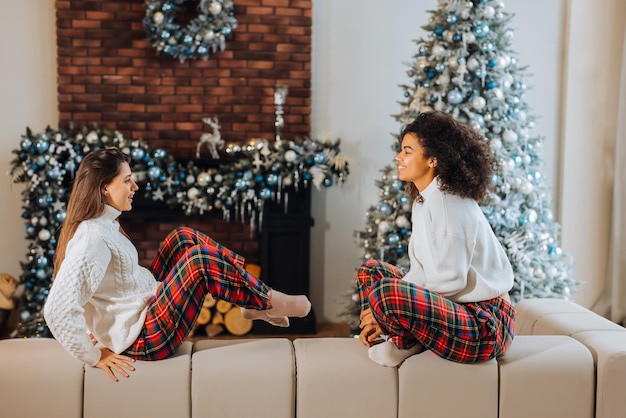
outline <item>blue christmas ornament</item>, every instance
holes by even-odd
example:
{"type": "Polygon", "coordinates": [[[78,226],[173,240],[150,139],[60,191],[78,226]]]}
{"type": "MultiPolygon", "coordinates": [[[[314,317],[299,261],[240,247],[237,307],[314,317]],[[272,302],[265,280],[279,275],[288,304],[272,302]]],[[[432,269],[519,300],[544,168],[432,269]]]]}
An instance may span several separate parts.
{"type": "Polygon", "coordinates": [[[404,182],[400,180],[393,180],[391,184],[392,189],[396,191],[400,191],[403,190],[404,186],[404,182]]]}
{"type": "Polygon", "coordinates": [[[34,237],[37,233],[35,226],[31,225],[27,225],[26,228],[26,233],[28,237],[34,237]]]}
{"type": "Polygon", "coordinates": [[[406,195],[401,195],[398,199],[398,203],[402,206],[407,205],[410,203],[410,197],[406,195]]]}
{"type": "Polygon", "coordinates": [[[269,173],[267,176],[266,182],[269,186],[273,186],[277,184],[279,180],[279,176],[277,174],[273,173],[269,173]]]}
{"type": "Polygon", "coordinates": [[[478,21],[475,25],[473,29],[473,32],[476,38],[480,39],[485,37],[490,33],[490,29],[488,25],[482,21],[478,21]]]}
{"type": "Polygon", "coordinates": [[[313,158],[314,162],[314,163],[319,165],[324,164],[327,160],[327,155],[322,152],[318,152],[320,153],[316,153],[313,158]]]}
{"type": "Polygon", "coordinates": [[[39,154],[43,154],[47,152],[49,148],[50,144],[47,138],[43,137],[39,137],[35,143],[35,148],[39,154]]]}
{"type": "Polygon", "coordinates": [[[449,103],[454,105],[459,104],[463,101],[463,96],[461,92],[457,89],[454,89],[447,93],[447,99],[449,103]]]}
{"type": "Polygon", "coordinates": [[[36,276],[39,279],[43,279],[47,278],[47,273],[45,269],[41,268],[39,269],[37,269],[36,276]]]}
{"type": "Polygon", "coordinates": [[[247,181],[241,178],[239,179],[237,179],[234,184],[234,188],[239,191],[242,191],[247,189],[248,187],[247,181]]]}
{"type": "Polygon", "coordinates": [[[61,174],[60,170],[58,166],[56,166],[49,170],[46,175],[47,175],[48,178],[52,180],[57,180],[61,174]]]}
{"type": "Polygon", "coordinates": [[[333,185],[333,181],[332,177],[325,177],[322,183],[323,186],[327,187],[331,187],[333,185]]]}
{"type": "Polygon", "coordinates": [[[392,232],[388,234],[387,239],[387,243],[391,245],[393,245],[397,244],[400,240],[401,239],[399,235],[395,232],[392,232]]]}
{"type": "Polygon", "coordinates": [[[257,176],[256,174],[255,181],[257,183],[262,183],[264,180],[264,176],[260,174],[258,174],[257,176]]]}
{"type": "Polygon", "coordinates": [[[43,256],[38,256],[35,260],[35,264],[39,267],[44,267],[48,265],[49,261],[47,257],[43,256]]]}
{"type": "Polygon", "coordinates": [[[32,141],[28,137],[24,137],[21,141],[20,144],[21,149],[30,153],[32,145],[32,141]]]}
{"type": "Polygon", "coordinates": [[[149,168],[147,172],[148,177],[152,180],[156,180],[157,179],[161,176],[162,172],[161,168],[157,166],[153,166],[149,168]]]}
{"type": "Polygon", "coordinates": [[[47,208],[51,202],[52,200],[53,199],[49,196],[47,195],[41,195],[37,197],[37,204],[42,208],[47,208]]]}
{"type": "Polygon", "coordinates": [[[449,13],[446,19],[447,23],[450,25],[455,25],[457,22],[457,16],[455,13],[451,12],[452,13],[449,13]]]}
{"type": "Polygon", "coordinates": [[[131,157],[134,161],[138,161],[139,162],[143,160],[145,155],[145,153],[143,149],[141,148],[133,148],[131,152],[131,157]]]}
{"type": "Polygon", "coordinates": [[[303,179],[307,181],[310,181],[312,178],[312,174],[309,172],[305,172],[303,175],[303,179]]]}
{"type": "Polygon", "coordinates": [[[268,187],[263,187],[259,192],[259,196],[260,198],[265,200],[271,198],[272,194],[272,190],[268,187]]]}
{"type": "Polygon", "coordinates": [[[61,223],[65,220],[66,216],[66,212],[63,210],[59,211],[54,212],[54,216],[55,220],[59,223],[61,223]]]}
{"type": "Polygon", "coordinates": [[[386,202],[383,202],[378,205],[378,211],[382,214],[386,216],[388,216],[392,214],[393,212],[393,206],[386,202]]]}

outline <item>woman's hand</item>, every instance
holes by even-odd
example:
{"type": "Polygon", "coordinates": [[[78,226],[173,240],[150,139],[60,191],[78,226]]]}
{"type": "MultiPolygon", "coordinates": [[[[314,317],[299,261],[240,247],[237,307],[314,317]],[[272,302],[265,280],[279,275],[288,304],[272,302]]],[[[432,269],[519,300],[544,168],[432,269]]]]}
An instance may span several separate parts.
{"type": "Polygon", "coordinates": [[[360,341],[365,345],[369,347],[376,344],[375,340],[382,335],[382,330],[375,319],[370,309],[369,308],[361,312],[360,317],[360,327],[362,331],[359,336],[360,341]]]}
{"type": "Polygon", "coordinates": [[[124,377],[128,378],[129,376],[126,370],[130,371],[134,371],[135,369],[130,363],[134,362],[135,360],[129,357],[117,354],[106,348],[101,348],[101,357],[95,367],[102,369],[113,381],[117,382],[119,380],[114,373],[114,371],[124,377]]]}

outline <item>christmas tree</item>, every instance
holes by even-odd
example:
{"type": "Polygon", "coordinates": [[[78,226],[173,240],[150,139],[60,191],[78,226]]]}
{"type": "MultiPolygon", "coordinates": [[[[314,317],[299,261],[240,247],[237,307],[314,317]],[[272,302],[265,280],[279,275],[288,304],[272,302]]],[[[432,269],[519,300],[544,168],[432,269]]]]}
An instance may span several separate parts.
{"type": "MultiPolygon", "coordinates": [[[[493,190],[481,207],[511,261],[515,276],[515,284],[510,294],[513,301],[534,297],[568,298],[580,284],[570,278],[572,266],[571,257],[562,251],[559,244],[559,226],[553,219],[550,191],[542,177],[540,147],[544,138],[531,134],[535,119],[524,98],[527,87],[524,80],[527,76],[526,69],[519,64],[511,47],[515,32],[508,26],[513,16],[505,11],[503,2],[494,0],[439,0],[438,9],[430,12],[429,22],[422,27],[428,35],[416,41],[417,49],[407,73],[413,82],[402,86],[401,112],[393,117],[401,124],[397,132],[422,112],[437,110],[446,112],[480,132],[489,142],[491,151],[498,165],[492,176],[493,190]]],[[[374,258],[389,262],[408,272],[409,266],[407,250],[411,229],[411,201],[404,191],[404,183],[398,179],[395,164],[382,168],[382,178],[376,182],[380,198],[378,204],[367,209],[365,229],[356,233],[359,246],[364,249],[363,260],[374,258]]],[[[353,327],[358,324],[358,295],[352,289],[345,316],[353,327]]],[[[399,152],[399,139],[396,135],[392,149],[399,152]]]]}

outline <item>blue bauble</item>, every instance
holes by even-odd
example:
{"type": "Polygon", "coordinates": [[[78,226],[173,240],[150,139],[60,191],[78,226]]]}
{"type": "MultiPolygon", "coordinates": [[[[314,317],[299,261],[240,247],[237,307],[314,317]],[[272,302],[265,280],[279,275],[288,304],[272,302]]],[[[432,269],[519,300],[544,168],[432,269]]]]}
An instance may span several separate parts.
{"type": "Polygon", "coordinates": [[[35,143],[35,148],[39,154],[43,154],[47,152],[49,148],[50,144],[47,138],[43,137],[39,137],[35,143]]]}
{"type": "Polygon", "coordinates": [[[279,176],[277,174],[271,173],[267,175],[266,183],[271,186],[273,186],[277,184],[279,180],[279,176]]]}
{"type": "Polygon", "coordinates": [[[166,157],[167,155],[166,151],[165,150],[161,148],[156,148],[158,149],[154,149],[152,153],[153,157],[157,159],[162,159],[166,157]]]}
{"type": "Polygon", "coordinates": [[[322,183],[324,187],[331,187],[333,184],[333,178],[331,177],[325,177],[322,183]]]}
{"type": "Polygon", "coordinates": [[[478,22],[477,22],[473,29],[473,32],[476,38],[480,39],[485,37],[490,33],[490,29],[488,25],[485,23],[480,21],[478,22]]]}
{"type": "Polygon", "coordinates": [[[449,25],[453,25],[457,23],[457,15],[454,13],[449,13],[446,19],[446,20],[449,25]]]}
{"type": "Polygon", "coordinates": [[[61,211],[56,211],[54,214],[54,218],[58,223],[62,223],[65,220],[66,216],[66,211],[64,210],[59,210],[61,211]]]}
{"type": "Polygon", "coordinates": [[[26,233],[28,237],[33,237],[37,234],[37,230],[35,226],[31,225],[27,225],[26,228],[26,233]]]}
{"type": "Polygon", "coordinates": [[[388,234],[387,239],[387,243],[391,245],[393,245],[397,244],[400,240],[400,236],[396,232],[392,232],[388,234]]]}
{"type": "Polygon", "coordinates": [[[388,216],[392,214],[393,212],[393,206],[386,202],[383,202],[378,205],[378,211],[382,214],[386,216],[388,216]]]}
{"type": "Polygon", "coordinates": [[[393,180],[391,184],[392,189],[396,191],[401,191],[404,187],[404,182],[400,180],[393,180]]]}
{"type": "Polygon", "coordinates": [[[320,153],[316,153],[313,158],[315,164],[324,164],[327,160],[327,155],[322,152],[318,152],[320,153]]]}
{"type": "Polygon", "coordinates": [[[257,176],[256,174],[255,181],[257,183],[262,183],[264,180],[264,176],[260,174],[258,174],[257,176]]]}
{"type": "Polygon", "coordinates": [[[237,179],[234,184],[234,188],[239,191],[242,191],[247,189],[248,187],[247,181],[243,179],[239,178],[241,179],[237,179]]]}
{"type": "Polygon", "coordinates": [[[268,187],[263,187],[259,192],[259,196],[260,198],[265,200],[271,198],[272,194],[272,190],[268,187]]]}
{"type": "Polygon", "coordinates": [[[49,206],[51,197],[47,195],[39,195],[36,200],[39,207],[40,206],[42,208],[46,208],[49,206]]]}
{"type": "Polygon", "coordinates": [[[153,180],[159,179],[162,174],[162,171],[160,167],[156,166],[153,166],[148,169],[147,174],[150,179],[153,180]]]}
{"type": "Polygon", "coordinates": [[[38,256],[35,260],[35,264],[39,267],[44,267],[48,265],[49,263],[49,261],[47,257],[43,256],[38,256]]]}
{"type": "Polygon", "coordinates": [[[309,172],[305,172],[303,175],[303,179],[307,181],[310,181],[312,178],[312,174],[309,172]]]}
{"type": "Polygon", "coordinates": [[[447,93],[447,99],[449,103],[454,105],[459,104],[463,101],[463,96],[461,92],[457,89],[454,89],[447,93]]]}
{"type": "Polygon", "coordinates": [[[37,269],[36,276],[39,279],[43,279],[47,278],[47,273],[45,269],[43,268],[39,268],[41,269],[37,269]]]}
{"type": "Polygon", "coordinates": [[[131,150],[131,158],[135,161],[142,161],[145,155],[145,153],[143,149],[141,148],[135,148],[131,150]]]}
{"type": "Polygon", "coordinates": [[[31,150],[32,144],[33,146],[31,139],[26,137],[21,140],[20,145],[21,149],[25,151],[30,152],[31,150]]]}
{"type": "Polygon", "coordinates": [[[47,172],[47,177],[52,180],[57,180],[60,176],[60,170],[58,166],[56,167],[54,167],[47,172]]]}

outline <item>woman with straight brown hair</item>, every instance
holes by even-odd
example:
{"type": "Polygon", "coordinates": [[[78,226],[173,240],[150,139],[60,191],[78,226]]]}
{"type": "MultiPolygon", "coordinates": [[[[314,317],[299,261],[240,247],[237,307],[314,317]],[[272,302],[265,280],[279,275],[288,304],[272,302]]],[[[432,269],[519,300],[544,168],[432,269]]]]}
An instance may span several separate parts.
{"type": "Polygon", "coordinates": [[[164,239],[149,269],[138,265],[138,252],[117,221],[122,212],[131,210],[133,199],[139,187],[133,180],[128,156],[115,147],[89,152],[78,168],[67,207],[67,215],[61,229],[54,260],[54,278],[44,309],[44,316],[53,335],[70,354],[89,365],[102,369],[114,381],[118,381],[117,374],[128,378],[134,360],[157,360],[171,356],[191,331],[207,294],[240,306],[244,318],[264,320],[276,326],[289,327],[288,317],[304,317],[309,313],[311,305],[307,297],[287,295],[272,289],[244,269],[244,258],[224,247],[203,233],[187,227],[176,228],[164,239]]]}

